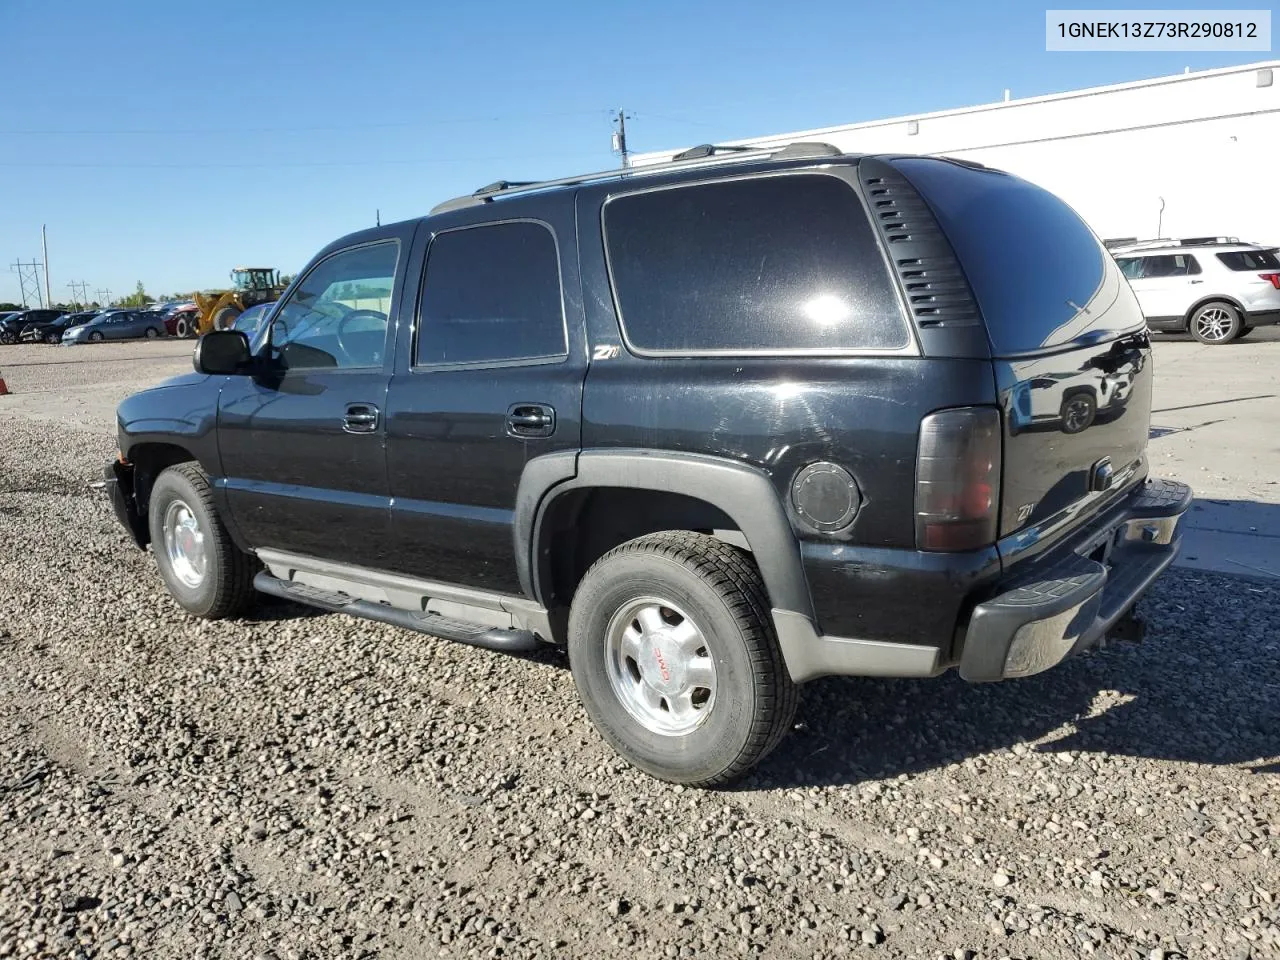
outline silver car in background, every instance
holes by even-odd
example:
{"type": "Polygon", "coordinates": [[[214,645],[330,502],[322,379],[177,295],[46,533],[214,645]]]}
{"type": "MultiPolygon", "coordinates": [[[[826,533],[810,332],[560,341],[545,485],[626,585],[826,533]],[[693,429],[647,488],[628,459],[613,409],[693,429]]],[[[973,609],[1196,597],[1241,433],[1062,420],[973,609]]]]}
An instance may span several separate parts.
{"type": "Polygon", "coordinates": [[[1148,241],[1108,245],[1135,293],[1151,331],[1188,332],[1205,344],[1223,344],[1248,334],[1254,327],[1280,323],[1280,258],[1275,247],[1241,242],[1234,238],[1193,238],[1148,241]]]}
{"type": "Polygon", "coordinates": [[[140,310],[114,309],[101,312],[83,323],[70,328],[62,334],[62,344],[69,344],[138,338],[144,337],[151,339],[163,336],[165,332],[163,320],[153,312],[140,310]]]}

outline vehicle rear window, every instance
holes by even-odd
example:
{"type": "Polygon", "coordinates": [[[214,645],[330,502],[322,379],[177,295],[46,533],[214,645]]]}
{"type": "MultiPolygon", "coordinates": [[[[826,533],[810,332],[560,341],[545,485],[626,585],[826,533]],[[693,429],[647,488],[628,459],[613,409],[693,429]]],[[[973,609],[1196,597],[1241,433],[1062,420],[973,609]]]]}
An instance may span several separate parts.
{"type": "Polygon", "coordinates": [[[978,301],[996,355],[1025,353],[1082,338],[1099,339],[1129,329],[1134,317],[1129,311],[1100,310],[1088,327],[1073,322],[1102,285],[1112,258],[1091,230],[1069,206],[1049,192],[1011,175],[943,160],[913,158],[894,161],[894,165],[914,184],[932,209],[957,256],[978,301]]]}
{"type": "Polygon", "coordinates": [[[612,282],[628,344],[640,352],[685,353],[817,352],[901,348],[909,343],[909,333],[885,262],[858,197],[846,182],[829,175],[797,174],[702,183],[614,197],[604,207],[604,227],[612,282]]]}
{"type": "Polygon", "coordinates": [[[1218,253],[1217,257],[1225,266],[1234,271],[1273,270],[1280,270],[1280,261],[1275,250],[1265,250],[1263,251],[1242,251],[1222,253],[1218,253]]]}

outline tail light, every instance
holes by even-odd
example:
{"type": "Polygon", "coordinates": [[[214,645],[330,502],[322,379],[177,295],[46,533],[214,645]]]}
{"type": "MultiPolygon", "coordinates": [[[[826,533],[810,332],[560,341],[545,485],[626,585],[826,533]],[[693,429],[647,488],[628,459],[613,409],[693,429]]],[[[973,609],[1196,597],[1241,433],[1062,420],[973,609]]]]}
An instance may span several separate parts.
{"type": "Polygon", "coordinates": [[[1257,275],[1262,279],[1269,281],[1275,289],[1280,289],[1280,273],[1276,273],[1264,273],[1257,275]]]}
{"type": "Polygon", "coordinates": [[[928,551],[960,551],[993,544],[997,533],[1001,461],[1001,427],[999,410],[985,407],[966,407],[940,411],[924,417],[921,424],[918,448],[915,501],[917,548],[928,551]]]}

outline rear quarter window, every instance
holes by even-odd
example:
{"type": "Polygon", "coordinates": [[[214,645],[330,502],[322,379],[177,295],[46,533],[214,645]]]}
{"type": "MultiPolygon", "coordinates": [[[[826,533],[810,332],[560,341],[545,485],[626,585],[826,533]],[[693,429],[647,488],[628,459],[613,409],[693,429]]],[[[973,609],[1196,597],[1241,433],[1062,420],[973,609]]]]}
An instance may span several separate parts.
{"type": "Polygon", "coordinates": [[[848,183],[827,174],[790,174],[693,184],[617,196],[605,203],[603,221],[610,275],[628,345],[640,353],[706,354],[711,353],[890,351],[905,348],[911,339],[888,269],[860,201],[848,183]]]}
{"type": "Polygon", "coordinates": [[[1095,340],[1133,328],[1142,317],[1127,311],[1100,310],[1087,327],[1075,321],[1103,286],[1107,271],[1119,269],[1094,233],[1067,204],[1046,190],[1008,174],[937,159],[911,158],[892,161],[927,201],[956,254],[979,303],[993,350],[998,355],[1012,355],[1060,345],[1086,335],[1095,340]]]}
{"type": "Polygon", "coordinates": [[[1274,250],[1264,251],[1241,251],[1222,253],[1216,255],[1219,260],[1232,271],[1240,272],[1258,270],[1280,270],[1280,260],[1274,250]]]}

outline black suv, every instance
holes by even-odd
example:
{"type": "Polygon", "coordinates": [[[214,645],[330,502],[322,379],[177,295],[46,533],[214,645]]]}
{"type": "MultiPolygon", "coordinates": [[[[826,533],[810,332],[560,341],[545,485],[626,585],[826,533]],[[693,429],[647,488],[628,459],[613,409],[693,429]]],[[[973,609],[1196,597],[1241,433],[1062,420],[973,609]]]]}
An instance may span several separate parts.
{"type": "Polygon", "coordinates": [[[293,283],[252,341],[239,331],[208,333],[195,348],[195,371],[124,400],[119,409],[120,456],[104,472],[116,512],[140,546],[151,542],[166,586],[197,617],[227,617],[244,609],[253,589],[483,647],[514,651],[564,643],[587,711],[603,736],[630,762],[660,778],[706,786],[746,771],[789,731],[800,683],[824,675],[930,677],[955,666],[971,682],[1033,675],[1114,633],[1133,634],[1132,605],[1175,556],[1189,488],[1146,478],[1152,361],[1142,313],[1114,262],[1084,223],[1055,196],[1005,173],[947,159],[844,155],[822,143],[728,156],[708,146],[661,165],[536,184],[497,183],[414,220],[355,233],[326,247],[293,283]]]}
{"type": "Polygon", "coordinates": [[[27,309],[12,315],[0,321],[0,344],[12,344],[17,343],[22,333],[31,325],[53,322],[63,315],[66,311],[54,309],[27,309]]]}

